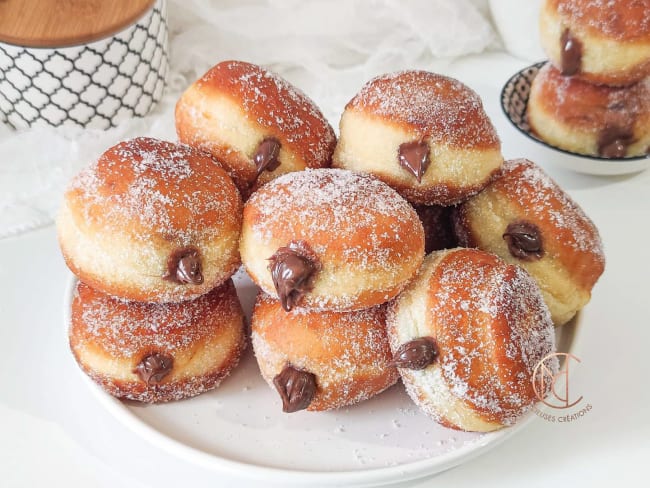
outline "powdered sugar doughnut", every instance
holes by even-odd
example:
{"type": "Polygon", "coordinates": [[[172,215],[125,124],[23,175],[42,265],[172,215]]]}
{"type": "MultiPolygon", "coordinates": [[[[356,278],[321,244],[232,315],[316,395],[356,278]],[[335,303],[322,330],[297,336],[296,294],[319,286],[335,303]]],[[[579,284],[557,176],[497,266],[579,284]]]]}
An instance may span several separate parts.
{"type": "Polygon", "coordinates": [[[552,62],[564,75],[575,75],[591,83],[614,85],[627,85],[637,82],[650,75],[650,0],[544,0],[540,15],[540,37],[542,46],[552,62]]]}
{"type": "Polygon", "coordinates": [[[556,325],[567,323],[590,299],[592,288],[604,270],[605,259],[598,230],[577,204],[535,164],[528,160],[520,159],[506,162],[500,174],[488,188],[455,209],[455,229],[460,245],[474,247],[495,253],[508,262],[522,266],[536,279],[556,325]]]}
{"type": "MultiPolygon", "coordinates": [[[[458,248],[433,253],[427,256],[417,276],[390,306],[387,319],[389,340],[394,357],[408,394],[423,411],[446,426],[469,431],[487,432],[512,424],[534,405],[536,396],[532,380],[534,369],[540,361],[555,350],[553,324],[536,283],[523,268],[507,264],[496,256],[479,250],[458,248]]],[[[545,361],[551,371],[557,370],[557,361],[545,361]]]]}
{"type": "Polygon", "coordinates": [[[366,308],[386,302],[395,296],[415,274],[424,256],[424,238],[422,225],[412,207],[391,188],[371,176],[338,169],[320,169],[292,173],[282,176],[265,185],[252,195],[244,207],[244,219],[240,249],[242,260],[252,280],[268,294],[279,299],[287,311],[294,306],[330,310],[352,310],[366,308]]]}
{"type": "Polygon", "coordinates": [[[347,105],[340,121],[340,136],[333,159],[333,166],[374,174],[397,190],[408,200],[414,203],[429,205],[449,205],[454,204],[481,190],[503,161],[499,140],[477,94],[457,80],[424,71],[405,71],[378,77],[368,82],[347,105]]]}
{"type": "Polygon", "coordinates": [[[396,382],[398,375],[396,368],[390,364],[392,359],[385,329],[385,306],[379,306],[364,310],[348,312],[327,312],[296,309],[289,312],[284,311],[279,301],[260,292],[255,306],[252,318],[252,343],[262,376],[282,396],[284,412],[292,412],[306,408],[311,411],[329,410],[363,401],[381,392],[396,382]]]}
{"type": "Polygon", "coordinates": [[[232,275],[239,265],[238,243],[241,227],[242,201],[234,183],[224,170],[208,156],[190,147],[148,138],[138,138],[115,145],[105,152],[99,160],[74,178],[65,194],[57,222],[59,241],[67,265],[81,279],[100,291],[130,300],[158,302],[180,301],[198,297],[222,283],[232,275]]]}
{"type": "Polygon", "coordinates": [[[69,338],[72,351],[81,369],[112,396],[150,403],[177,400],[194,396],[216,387],[235,367],[246,344],[243,315],[232,280],[228,280],[224,285],[193,301],[163,304],[130,302],[110,297],[81,282],[77,284],[73,300],[69,338]]]}
{"type": "Polygon", "coordinates": [[[247,194],[249,187],[255,183],[262,184],[281,174],[306,168],[317,168],[329,165],[336,141],[334,132],[316,105],[303,93],[283,79],[261,67],[240,61],[224,61],[211,68],[207,73],[188,88],[176,104],[176,127],[180,140],[209,152],[229,167],[235,180],[242,192],[247,194]]]}
{"type": "Polygon", "coordinates": [[[538,73],[532,83],[527,112],[529,124],[538,136],[553,145],[571,151],[584,154],[618,158],[643,155],[650,151],[650,78],[626,87],[613,87],[602,85],[595,85],[574,77],[564,76],[549,62],[538,73]]]}

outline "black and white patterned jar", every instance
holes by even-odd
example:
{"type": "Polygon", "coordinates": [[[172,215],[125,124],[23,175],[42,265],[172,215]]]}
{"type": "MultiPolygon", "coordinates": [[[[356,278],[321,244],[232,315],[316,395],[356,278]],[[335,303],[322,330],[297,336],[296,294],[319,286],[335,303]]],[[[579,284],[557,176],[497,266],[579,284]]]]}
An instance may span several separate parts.
{"type": "Polygon", "coordinates": [[[168,37],[166,0],[157,0],[149,10],[135,23],[108,38],[77,46],[53,48],[26,47],[0,42],[0,122],[15,128],[68,125],[104,129],[118,125],[123,120],[148,114],[162,97],[168,70],[168,37]]]}

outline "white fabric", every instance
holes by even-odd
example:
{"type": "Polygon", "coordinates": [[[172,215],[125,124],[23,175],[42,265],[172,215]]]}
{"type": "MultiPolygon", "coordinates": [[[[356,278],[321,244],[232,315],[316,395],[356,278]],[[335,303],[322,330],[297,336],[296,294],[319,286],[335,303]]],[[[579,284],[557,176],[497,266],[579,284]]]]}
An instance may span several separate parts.
{"type": "Polygon", "coordinates": [[[354,0],[224,0],[217,2],[206,0],[170,0],[169,11],[171,69],[165,96],[154,112],[144,119],[134,119],[114,129],[103,131],[67,128],[35,129],[18,132],[0,127],[0,238],[51,223],[59,205],[62,193],[69,179],[81,168],[96,158],[107,148],[123,139],[143,135],[175,140],[173,106],[180,93],[219,60],[240,59],[264,65],[296,84],[319,104],[333,126],[337,125],[342,108],[366,80],[379,74],[400,69],[417,68],[440,72],[452,58],[483,51],[496,44],[496,36],[485,15],[485,2],[481,0],[354,0]]]}

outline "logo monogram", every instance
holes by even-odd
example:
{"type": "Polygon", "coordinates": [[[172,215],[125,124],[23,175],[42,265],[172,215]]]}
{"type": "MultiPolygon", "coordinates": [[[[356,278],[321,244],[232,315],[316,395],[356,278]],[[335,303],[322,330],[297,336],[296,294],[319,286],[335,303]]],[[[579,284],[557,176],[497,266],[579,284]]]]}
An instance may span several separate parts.
{"type": "Polygon", "coordinates": [[[548,355],[539,362],[533,372],[532,382],[534,391],[538,399],[547,406],[557,409],[565,409],[573,407],[583,399],[583,395],[573,402],[570,401],[569,382],[569,373],[571,359],[581,363],[580,359],[574,355],[569,353],[553,353],[548,355]],[[564,370],[559,371],[557,374],[553,374],[553,370],[547,366],[547,362],[555,358],[560,359],[564,357],[564,370]],[[549,398],[545,398],[545,394],[550,385],[550,393],[549,398]],[[564,378],[564,384],[562,390],[562,378],[564,378]]]}

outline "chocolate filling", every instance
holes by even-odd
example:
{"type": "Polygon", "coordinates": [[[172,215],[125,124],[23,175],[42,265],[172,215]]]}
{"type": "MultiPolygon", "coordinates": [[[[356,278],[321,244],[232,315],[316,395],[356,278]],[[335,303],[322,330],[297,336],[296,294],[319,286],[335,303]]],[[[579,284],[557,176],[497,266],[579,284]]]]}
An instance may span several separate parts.
{"type": "Polygon", "coordinates": [[[273,382],[282,399],[283,405],[283,412],[290,413],[305,409],[309,406],[316,392],[316,379],[315,375],[306,371],[299,370],[288,364],[279,374],[274,377],[273,382]]]}
{"type": "Polygon", "coordinates": [[[598,141],[598,152],[601,157],[610,158],[622,158],[626,156],[628,146],[634,142],[634,135],[632,130],[613,126],[607,126],[601,132],[598,141]]]}
{"type": "Polygon", "coordinates": [[[314,273],[320,269],[319,263],[314,253],[304,241],[291,241],[288,246],[279,248],[269,259],[269,268],[273,282],[282,306],[285,311],[289,311],[295,306],[305,293],[312,289],[312,280],[314,273]]]}
{"type": "Polygon", "coordinates": [[[143,358],[133,371],[136,374],[140,377],[140,379],[149,385],[160,383],[163,379],[163,378],[169,374],[173,367],[173,358],[159,353],[154,353],[143,358]]]}
{"type": "Polygon", "coordinates": [[[202,267],[200,254],[197,248],[191,247],[185,247],[174,251],[169,257],[167,263],[167,272],[163,275],[163,279],[181,284],[193,284],[197,285],[203,283],[202,267]]]}
{"type": "Polygon", "coordinates": [[[393,359],[393,365],[400,368],[416,370],[421,370],[433,363],[438,355],[437,347],[433,338],[427,337],[422,337],[408,342],[400,346],[396,352],[393,359]]]}
{"type": "Polygon", "coordinates": [[[539,228],[533,223],[525,221],[517,221],[508,225],[505,232],[502,236],[508,246],[511,255],[525,261],[534,261],[540,259],[544,254],[541,235],[539,228]]]}
{"type": "Polygon", "coordinates": [[[429,146],[425,141],[414,141],[412,142],[404,143],[399,146],[398,153],[398,161],[401,166],[415,176],[419,184],[430,163],[429,146]]]}
{"type": "Polygon", "coordinates": [[[566,76],[574,75],[580,71],[582,59],[582,43],[575,37],[567,27],[562,33],[560,42],[561,54],[561,73],[566,76]]]}
{"type": "Polygon", "coordinates": [[[269,171],[274,171],[280,164],[278,157],[281,145],[277,139],[273,138],[267,138],[260,143],[252,159],[256,167],[258,177],[264,170],[269,171]]]}

